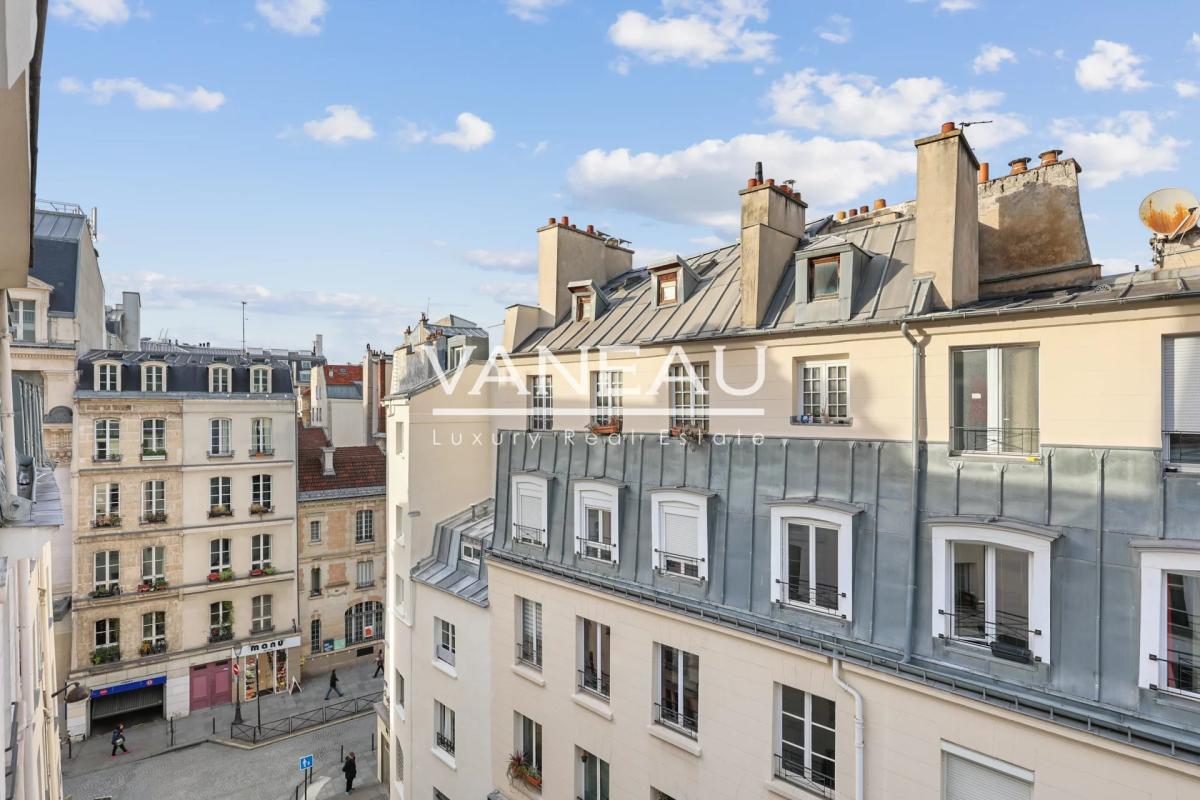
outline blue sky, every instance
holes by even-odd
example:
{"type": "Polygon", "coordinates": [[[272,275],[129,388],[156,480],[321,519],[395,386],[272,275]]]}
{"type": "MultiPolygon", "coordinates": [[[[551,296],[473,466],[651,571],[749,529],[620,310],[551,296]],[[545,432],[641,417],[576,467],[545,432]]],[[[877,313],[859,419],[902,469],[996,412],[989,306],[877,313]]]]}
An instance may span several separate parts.
{"type": "Polygon", "coordinates": [[[1181,19],[1177,5],[1139,8],[1135,25],[1124,2],[1058,4],[964,0],[818,3],[795,0],[472,0],[455,3],[346,0],[52,0],[45,55],[39,174],[40,197],[99,207],[101,261],[111,302],[123,288],[143,291],[143,333],[231,344],[240,339],[240,300],[249,300],[248,340],[273,346],[305,346],[321,331],[333,359],[358,360],[365,344],[389,348],[420,311],[459,313],[484,325],[500,324],[506,304],[533,300],[535,229],[553,214],[632,240],[639,264],[662,255],[696,253],[736,238],[737,191],[761,159],[769,176],[795,179],[813,214],[914,195],[912,138],[936,132],[942,120],[995,120],[967,131],[979,157],[1001,175],[1009,160],[1054,147],[1079,160],[1093,257],[1112,272],[1148,262],[1147,235],[1135,216],[1141,197],[1162,185],[1200,189],[1192,159],[1200,102],[1200,24],[1146,24],[1146,19],[1181,19]]]}

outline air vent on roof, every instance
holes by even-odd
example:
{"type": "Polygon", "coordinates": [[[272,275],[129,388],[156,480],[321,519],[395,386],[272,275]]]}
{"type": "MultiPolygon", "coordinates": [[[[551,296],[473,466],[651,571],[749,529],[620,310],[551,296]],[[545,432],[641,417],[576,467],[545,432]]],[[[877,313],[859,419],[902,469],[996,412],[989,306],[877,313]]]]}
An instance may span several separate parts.
{"type": "Polygon", "coordinates": [[[641,270],[632,274],[626,278],[622,285],[624,289],[628,289],[638,285],[643,282],[648,278],[648,274],[643,270],[641,270]]]}
{"type": "Polygon", "coordinates": [[[701,276],[705,274],[717,265],[718,261],[715,257],[713,257],[704,262],[697,265],[693,268],[696,273],[701,276]]]}

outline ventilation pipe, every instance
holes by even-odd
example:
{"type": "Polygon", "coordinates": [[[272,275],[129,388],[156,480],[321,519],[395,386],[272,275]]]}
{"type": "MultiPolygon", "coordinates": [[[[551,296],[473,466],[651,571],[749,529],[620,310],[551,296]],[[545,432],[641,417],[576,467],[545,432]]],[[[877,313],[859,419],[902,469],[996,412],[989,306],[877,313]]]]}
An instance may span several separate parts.
{"type": "Polygon", "coordinates": [[[841,671],[842,663],[840,659],[834,658],[832,662],[832,677],[836,684],[843,690],[852,696],[855,706],[854,718],[855,722],[855,800],[865,800],[865,772],[864,768],[865,752],[865,736],[864,703],[861,693],[848,684],[843,678],[841,671]]]}
{"type": "Polygon", "coordinates": [[[905,612],[905,637],[902,663],[907,663],[912,659],[915,628],[917,593],[917,566],[919,558],[919,539],[918,535],[920,463],[919,412],[921,365],[921,345],[917,338],[909,331],[907,322],[902,322],[900,331],[912,346],[912,358],[911,459],[912,463],[911,484],[910,548],[907,572],[908,583],[905,612]]]}

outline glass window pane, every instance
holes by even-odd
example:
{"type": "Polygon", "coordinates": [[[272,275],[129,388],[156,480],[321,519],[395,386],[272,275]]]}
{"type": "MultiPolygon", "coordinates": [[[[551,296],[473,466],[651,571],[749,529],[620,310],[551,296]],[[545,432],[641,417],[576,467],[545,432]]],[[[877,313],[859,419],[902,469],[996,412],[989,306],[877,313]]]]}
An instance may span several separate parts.
{"type": "Polygon", "coordinates": [[[1167,685],[1172,688],[1193,692],[1200,691],[1200,675],[1197,670],[1200,659],[1200,617],[1197,610],[1200,606],[1200,577],[1193,575],[1167,573],[1166,579],[1167,583],[1167,685]]]}
{"type": "Polygon", "coordinates": [[[1174,433],[1169,435],[1169,461],[1178,464],[1200,464],[1200,434],[1184,434],[1174,433]]]}
{"type": "Polygon", "coordinates": [[[1035,452],[1038,448],[1037,430],[1038,426],[1038,350],[1032,347],[1007,347],[1000,350],[1001,379],[1001,425],[1004,432],[1001,438],[1001,449],[1006,452],[1035,452]]]}
{"type": "Polygon", "coordinates": [[[1030,554],[1024,552],[996,547],[995,554],[996,588],[995,637],[1002,642],[1027,647],[1029,640],[1028,598],[1030,554]]]}
{"type": "Polygon", "coordinates": [[[952,422],[954,436],[953,447],[957,450],[987,450],[988,404],[987,350],[954,351],[952,359],[954,409],[952,422]]]}
{"type": "Polygon", "coordinates": [[[837,610],[839,597],[838,574],[838,534],[836,530],[817,527],[815,531],[815,601],[819,607],[837,610]]]}
{"type": "MultiPolygon", "coordinates": [[[[830,729],[835,728],[835,712],[836,706],[835,702],[824,698],[812,695],[812,721],[814,725],[823,726],[830,729]]],[[[814,732],[814,747],[818,739],[814,732]]],[[[831,751],[830,758],[833,755],[831,751]]]]}
{"type": "Polygon", "coordinates": [[[986,635],[985,615],[986,595],[986,545],[958,542],[953,544],[954,582],[954,596],[953,623],[954,637],[983,640],[986,635]]]}
{"type": "Polygon", "coordinates": [[[809,527],[804,525],[789,524],[787,558],[788,566],[787,579],[787,597],[791,602],[810,603],[809,532],[809,527]]]}

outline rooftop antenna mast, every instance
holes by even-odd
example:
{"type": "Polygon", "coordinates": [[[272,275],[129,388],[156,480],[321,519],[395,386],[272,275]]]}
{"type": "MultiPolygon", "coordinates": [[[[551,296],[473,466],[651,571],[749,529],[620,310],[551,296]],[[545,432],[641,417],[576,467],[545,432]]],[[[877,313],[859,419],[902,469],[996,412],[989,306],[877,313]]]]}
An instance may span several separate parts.
{"type": "Polygon", "coordinates": [[[246,316],[246,309],[247,301],[241,301],[242,311],[242,348],[243,354],[246,353],[246,338],[245,334],[246,316]]]}

